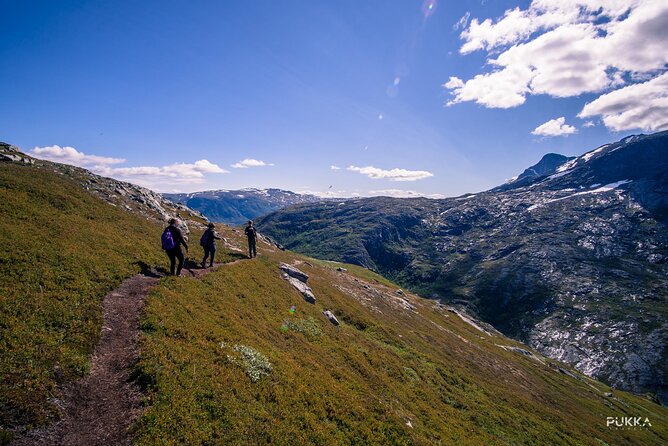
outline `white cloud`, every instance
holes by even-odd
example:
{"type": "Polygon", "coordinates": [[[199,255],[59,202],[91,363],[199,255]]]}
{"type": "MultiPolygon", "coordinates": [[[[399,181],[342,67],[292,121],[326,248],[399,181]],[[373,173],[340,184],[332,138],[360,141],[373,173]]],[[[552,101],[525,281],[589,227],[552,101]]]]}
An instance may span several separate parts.
{"type": "Polygon", "coordinates": [[[470,12],[466,12],[453,27],[453,30],[466,29],[470,16],[470,12]]]}
{"type": "Polygon", "coordinates": [[[531,133],[535,135],[544,136],[564,136],[578,132],[576,128],[565,123],[565,117],[560,117],[555,119],[550,120],[540,125],[534,129],[531,133]]]}
{"type": "Polygon", "coordinates": [[[592,121],[586,121],[582,126],[583,128],[587,128],[594,127],[596,124],[592,121]]]}
{"type": "Polygon", "coordinates": [[[435,199],[441,199],[446,197],[442,194],[428,194],[419,192],[412,190],[388,189],[383,190],[371,190],[367,193],[374,196],[384,196],[400,198],[410,198],[423,197],[435,199]]]}
{"type": "Polygon", "coordinates": [[[529,90],[526,84],[531,75],[531,71],[526,67],[518,66],[495,72],[478,75],[466,82],[456,77],[452,77],[444,86],[452,91],[454,98],[446,104],[451,105],[461,102],[474,101],[489,108],[510,108],[524,103],[526,94],[529,90]]]}
{"type": "Polygon", "coordinates": [[[668,72],[644,83],[630,85],[603,95],[584,106],[578,117],[585,118],[601,116],[604,124],[609,128],[615,131],[638,129],[649,131],[659,131],[668,129],[668,72]]]}
{"type": "Polygon", "coordinates": [[[175,178],[190,179],[203,178],[206,173],[227,173],[227,171],[212,163],[207,160],[200,160],[193,163],[178,163],[170,165],[158,167],[150,166],[126,167],[106,168],[99,168],[94,171],[109,176],[122,177],[132,177],[145,176],[175,178]]]}
{"type": "Polygon", "coordinates": [[[232,168],[241,168],[258,167],[275,166],[271,163],[267,163],[263,161],[250,158],[245,159],[240,161],[236,163],[231,165],[232,168]]]}
{"type": "Polygon", "coordinates": [[[331,165],[330,168],[332,170],[338,170],[342,169],[340,167],[335,165],[331,165]]]}
{"type": "Polygon", "coordinates": [[[428,178],[433,176],[432,172],[424,171],[413,171],[404,169],[396,168],[388,170],[385,170],[371,166],[359,167],[351,165],[346,170],[357,172],[367,176],[372,179],[386,179],[392,181],[414,181],[428,178]]]}
{"type": "Polygon", "coordinates": [[[127,160],[121,158],[116,158],[92,155],[85,154],[76,150],[75,148],[67,146],[63,147],[56,145],[43,147],[35,147],[28,153],[33,157],[47,160],[55,162],[73,165],[81,167],[94,166],[105,166],[123,163],[127,160]]]}
{"type": "Polygon", "coordinates": [[[666,69],[668,54],[668,2],[659,0],[534,0],[528,8],[507,10],[502,17],[496,20],[487,19],[481,22],[474,18],[460,36],[464,42],[459,53],[466,54],[479,50],[488,51],[487,69],[467,80],[452,76],[444,86],[453,96],[448,105],[470,101],[492,108],[508,108],[523,104],[528,95],[544,94],[555,97],[571,97],[586,93],[596,93],[656,76],[666,69]]]}
{"type": "Polygon", "coordinates": [[[71,147],[47,146],[49,147],[36,147],[28,153],[34,157],[86,168],[97,174],[139,184],[143,186],[156,189],[169,190],[176,184],[184,185],[193,184],[202,184],[206,174],[219,174],[228,172],[219,166],[205,159],[190,163],[179,163],[163,166],[145,166],[117,167],[113,165],[124,163],[125,159],[86,154],[71,147]]]}

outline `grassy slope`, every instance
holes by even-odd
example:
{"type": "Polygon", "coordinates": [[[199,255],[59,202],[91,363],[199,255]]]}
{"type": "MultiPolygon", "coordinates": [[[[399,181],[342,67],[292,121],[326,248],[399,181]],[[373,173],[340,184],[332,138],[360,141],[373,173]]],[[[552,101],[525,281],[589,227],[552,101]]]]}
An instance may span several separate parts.
{"type": "Polygon", "coordinates": [[[9,434],[2,429],[43,424],[56,413],[57,384],[85,374],[89,365],[89,356],[99,336],[102,318],[102,297],[123,279],[140,271],[142,262],[150,265],[167,262],[159,247],[160,226],[103,202],[83,190],[79,183],[48,169],[0,163],[0,247],[0,267],[0,376],[0,436],[9,434]]]}
{"type": "MultiPolygon", "coordinates": [[[[665,444],[668,440],[667,409],[636,396],[614,390],[614,397],[606,397],[609,387],[578,374],[578,380],[559,372],[555,362],[542,358],[543,363],[497,346],[520,345],[499,335],[487,336],[453,314],[434,306],[434,302],[409,296],[417,312],[395,308],[396,294],[386,281],[365,270],[361,279],[355,279],[355,268],[346,273],[336,272],[334,265],[275,250],[260,243],[261,258],[230,265],[198,281],[190,278],[166,280],[150,294],[143,325],[142,356],[138,371],[148,391],[147,402],[151,404],[135,428],[137,445],[217,444],[574,444],[665,444]],[[233,345],[248,345],[265,355],[274,366],[271,374],[253,383],[238,364],[233,345]],[[310,306],[280,275],[277,265],[280,261],[301,262],[298,267],[311,275],[309,282],[319,300],[310,306]],[[606,416],[648,416],[654,427],[646,430],[611,430],[605,427],[606,416]],[[342,322],[340,329],[333,326],[320,314],[325,309],[332,309],[342,322]],[[295,304],[295,314],[288,311],[295,304]]],[[[234,239],[239,232],[225,234],[234,239]]]]}

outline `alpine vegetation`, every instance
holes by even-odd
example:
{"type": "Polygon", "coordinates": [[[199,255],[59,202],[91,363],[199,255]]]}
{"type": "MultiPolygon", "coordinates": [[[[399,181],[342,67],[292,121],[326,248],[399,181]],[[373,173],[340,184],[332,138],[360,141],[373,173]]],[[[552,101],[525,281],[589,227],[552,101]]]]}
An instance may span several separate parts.
{"type": "Polygon", "coordinates": [[[256,382],[265,376],[268,376],[272,371],[272,365],[266,356],[253,348],[242,344],[233,345],[233,350],[239,355],[229,354],[228,353],[227,358],[230,362],[243,368],[246,373],[252,382],[256,382]]]}

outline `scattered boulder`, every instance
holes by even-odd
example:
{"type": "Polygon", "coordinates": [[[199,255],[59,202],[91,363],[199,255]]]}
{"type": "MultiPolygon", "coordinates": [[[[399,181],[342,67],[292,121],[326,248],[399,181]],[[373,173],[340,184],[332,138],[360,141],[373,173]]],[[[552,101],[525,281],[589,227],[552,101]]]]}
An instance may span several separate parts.
{"type": "Polygon", "coordinates": [[[304,283],[307,283],[309,276],[305,273],[298,269],[292,266],[285,263],[281,263],[278,267],[288,275],[304,283]]]}
{"type": "Polygon", "coordinates": [[[342,267],[337,267],[337,269],[336,270],[340,272],[347,272],[347,269],[342,267]]]}
{"type": "Polygon", "coordinates": [[[511,346],[509,349],[517,353],[521,354],[525,356],[534,356],[533,353],[525,349],[519,347],[511,346]]]}
{"type": "Polygon", "coordinates": [[[330,311],[328,310],[323,311],[323,313],[328,320],[333,324],[336,326],[339,326],[340,324],[338,320],[334,314],[330,311]]]}
{"type": "Polygon", "coordinates": [[[301,281],[291,276],[284,272],[283,277],[286,280],[302,294],[304,298],[304,300],[312,304],[316,304],[316,299],[313,293],[311,288],[301,281]]]}
{"type": "Polygon", "coordinates": [[[398,289],[397,291],[396,289],[396,294],[400,295],[404,295],[405,294],[403,290],[402,289],[398,289]]]}

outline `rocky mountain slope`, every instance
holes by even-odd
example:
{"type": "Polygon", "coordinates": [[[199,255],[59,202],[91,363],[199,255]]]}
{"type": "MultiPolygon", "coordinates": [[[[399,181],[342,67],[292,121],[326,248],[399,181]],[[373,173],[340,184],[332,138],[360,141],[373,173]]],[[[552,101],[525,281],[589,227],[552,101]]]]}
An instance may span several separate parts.
{"type": "MultiPolygon", "coordinates": [[[[589,445],[664,444],[668,439],[668,411],[650,400],[612,389],[507,337],[464,312],[404,291],[385,279],[360,267],[319,261],[279,249],[261,237],[258,259],[233,262],[204,277],[164,277],[148,296],[141,324],[140,360],[133,375],[146,404],[131,432],[134,444],[416,444],[544,444],[589,445]],[[640,416],[641,424],[620,431],[607,426],[608,417],[640,416]]],[[[0,242],[5,249],[0,252],[0,376],[0,444],[11,442],[12,435],[59,420],[62,386],[88,374],[90,355],[103,329],[101,298],[126,278],[141,271],[160,272],[167,260],[160,251],[161,218],[142,207],[128,209],[109,199],[85,180],[112,185],[114,181],[91,176],[83,170],[34,161],[12,150],[2,154],[12,158],[0,165],[0,242]]],[[[237,260],[244,241],[239,229],[220,227],[227,243],[220,245],[220,261],[237,260]]],[[[196,258],[203,254],[197,245],[189,253],[196,258]]]]}
{"type": "Polygon", "coordinates": [[[561,164],[552,163],[536,173],[483,193],[441,200],[374,198],[302,205],[281,210],[261,220],[259,227],[288,248],[323,258],[346,261],[372,268],[418,293],[464,307],[508,335],[524,341],[547,356],[567,362],[588,375],[636,392],[653,392],[665,402],[668,395],[668,230],[668,131],[656,134],[633,136],[598,148],[561,164]]]}
{"type": "Polygon", "coordinates": [[[20,151],[20,149],[7,143],[0,142],[0,163],[4,162],[28,166],[38,170],[44,170],[55,173],[78,183],[86,190],[110,204],[153,221],[163,222],[170,217],[177,216],[186,221],[197,224],[207,220],[201,213],[182,204],[178,204],[166,199],[162,195],[151,190],[134,184],[100,176],[82,168],[33,158],[20,151]]]}
{"type": "Polygon", "coordinates": [[[199,211],[212,221],[235,225],[239,225],[288,206],[296,204],[307,203],[322,201],[319,197],[307,194],[300,194],[275,188],[261,189],[248,188],[239,190],[218,190],[198,192],[186,194],[165,194],[164,196],[175,203],[179,203],[199,211]]]}

